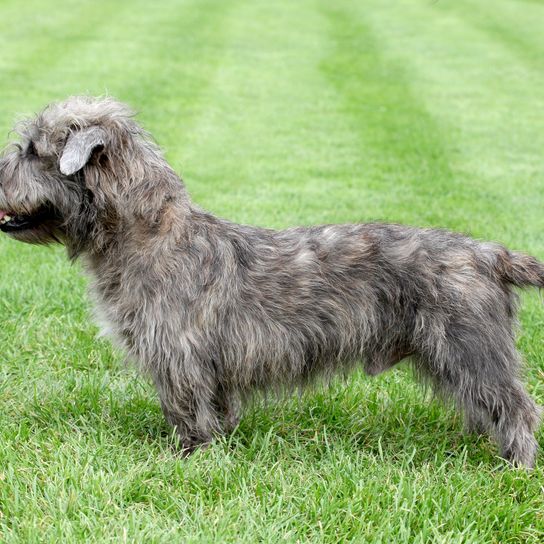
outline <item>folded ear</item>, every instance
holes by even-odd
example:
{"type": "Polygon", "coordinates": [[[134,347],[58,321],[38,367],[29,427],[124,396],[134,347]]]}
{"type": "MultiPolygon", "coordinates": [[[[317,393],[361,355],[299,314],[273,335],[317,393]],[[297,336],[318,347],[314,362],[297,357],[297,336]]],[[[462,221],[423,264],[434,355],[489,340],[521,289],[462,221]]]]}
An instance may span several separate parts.
{"type": "Polygon", "coordinates": [[[91,126],[71,133],[68,138],[60,158],[59,165],[61,173],[65,175],[70,175],[75,173],[82,169],[88,162],[94,149],[100,146],[104,146],[106,142],[106,134],[103,128],[96,126],[91,126]]]}

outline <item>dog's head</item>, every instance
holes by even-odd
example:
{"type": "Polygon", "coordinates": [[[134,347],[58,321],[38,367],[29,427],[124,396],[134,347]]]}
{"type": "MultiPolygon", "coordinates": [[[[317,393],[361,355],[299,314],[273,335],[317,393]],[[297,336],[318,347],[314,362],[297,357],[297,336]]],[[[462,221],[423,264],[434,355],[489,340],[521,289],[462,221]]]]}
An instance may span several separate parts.
{"type": "Polygon", "coordinates": [[[20,123],[14,131],[21,137],[18,142],[9,146],[0,159],[0,230],[19,240],[32,243],[64,242],[76,252],[106,223],[110,230],[127,214],[145,216],[159,198],[160,180],[165,178],[164,171],[172,174],[157,148],[133,119],[133,115],[128,107],[110,98],[73,97],[61,103],[52,104],[33,119],[20,123]],[[135,202],[139,203],[140,209],[130,205],[135,202]]]}

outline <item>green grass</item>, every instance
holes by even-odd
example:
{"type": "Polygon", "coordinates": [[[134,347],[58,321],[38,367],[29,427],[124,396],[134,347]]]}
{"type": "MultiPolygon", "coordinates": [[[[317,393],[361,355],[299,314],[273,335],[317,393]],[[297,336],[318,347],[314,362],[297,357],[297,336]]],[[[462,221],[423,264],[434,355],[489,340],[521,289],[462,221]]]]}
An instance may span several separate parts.
{"type": "MultiPolygon", "coordinates": [[[[195,201],[215,213],[239,221],[274,227],[329,222],[395,221],[424,226],[442,226],[498,241],[544,258],[544,2],[500,0],[494,2],[310,0],[146,1],[2,0],[0,10],[0,133],[6,136],[16,114],[34,112],[48,102],[75,93],[111,94],[133,105],[184,178],[195,201]]],[[[251,407],[233,436],[185,460],[176,457],[152,387],[121,362],[123,358],[95,335],[79,265],[69,265],[62,249],[26,246],[0,239],[0,542],[352,542],[535,543],[544,541],[544,456],[531,473],[507,468],[488,439],[463,435],[461,418],[423,395],[405,368],[371,380],[361,375],[300,397],[251,407]]],[[[537,293],[524,294],[519,343],[527,364],[527,385],[536,399],[544,404],[544,311],[537,293]]]]}

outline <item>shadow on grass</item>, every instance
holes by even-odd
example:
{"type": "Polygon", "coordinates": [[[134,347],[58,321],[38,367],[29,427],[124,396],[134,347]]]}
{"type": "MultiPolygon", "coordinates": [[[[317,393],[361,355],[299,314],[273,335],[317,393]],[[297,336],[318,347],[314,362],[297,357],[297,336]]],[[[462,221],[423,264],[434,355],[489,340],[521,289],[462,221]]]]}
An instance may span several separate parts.
{"type": "MultiPolygon", "coordinates": [[[[435,401],[424,401],[413,385],[408,386],[408,397],[398,392],[403,383],[384,390],[383,384],[362,380],[344,387],[337,384],[328,389],[308,392],[299,398],[291,397],[279,401],[257,402],[248,409],[234,433],[212,445],[213,455],[232,455],[247,459],[259,459],[269,465],[281,459],[295,461],[301,458],[318,462],[335,455],[368,456],[387,463],[419,465],[431,462],[440,463],[464,455],[466,463],[475,467],[483,462],[492,465],[496,464],[495,449],[487,437],[465,434],[460,416],[435,401]]],[[[157,399],[149,386],[140,383],[121,390],[110,390],[91,380],[78,389],[43,397],[30,402],[18,416],[21,425],[29,434],[53,432],[62,437],[66,434],[78,433],[91,442],[99,434],[101,442],[132,448],[139,443],[147,447],[154,446],[175,452],[176,440],[173,432],[164,419],[157,399]]]]}
{"type": "Polygon", "coordinates": [[[280,412],[280,407],[273,407],[271,413],[258,411],[256,407],[251,414],[244,418],[229,442],[231,448],[241,447],[245,451],[259,450],[259,446],[266,445],[276,451],[278,459],[291,456],[295,459],[303,449],[305,458],[313,458],[318,462],[325,458],[340,453],[351,456],[363,455],[385,463],[421,465],[431,462],[441,464],[451,458],[465,457],[464,462],[473,467],[486,463],[491,466],[497,464],[492,445],[487,437],[464,433],[461,417],[435,403],[406,406],[392,414],[371,412],[362,407],[355,411],[338,402],[315,403],[310,396],[296,411],[289,407],[286,412],[280,412]]]}

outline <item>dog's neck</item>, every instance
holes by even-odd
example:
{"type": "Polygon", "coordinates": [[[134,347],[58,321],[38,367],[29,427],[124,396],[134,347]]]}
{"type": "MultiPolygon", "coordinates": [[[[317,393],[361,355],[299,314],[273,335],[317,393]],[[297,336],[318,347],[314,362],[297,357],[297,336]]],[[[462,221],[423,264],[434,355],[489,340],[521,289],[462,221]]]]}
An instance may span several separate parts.
{"type": "Polygon", "coordinates": [[[130,186],[123,187],[120,182],[112,192],[92,197],[97,201],[90,212],[86,224],[82,221],[79,228],[86,230],[85,234],[79,233],[67,237],[66,246],[71,257],[75,258],[83,254],[87,255],[87,259],[97,263],[112,258],[117,254],[120,246],[131,247],[137,252],[152,251],[155,246],[163,246],[182,237],[193,208],[183,182],[173,171],[169,170],[168,175],[157,176],[156,172],[147,171],[141,180],[131,180],[130,186]]]}

